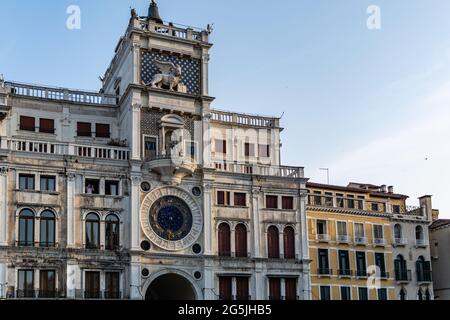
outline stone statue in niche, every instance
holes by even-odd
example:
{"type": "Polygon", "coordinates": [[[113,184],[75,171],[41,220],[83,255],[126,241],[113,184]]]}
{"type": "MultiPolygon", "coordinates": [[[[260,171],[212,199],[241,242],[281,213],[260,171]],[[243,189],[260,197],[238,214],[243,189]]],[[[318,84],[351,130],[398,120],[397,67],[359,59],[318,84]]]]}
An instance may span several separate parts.
{"type": "Polygon", "coordinates": [[[180,65],[170,62],[166,62],[155,60],[155,64],[161,73],[155,75],[150,84],[144,84],[153,88],[157,88],[161,89],[163,86],[168,87],[169,91],[185,92],[186,88],[181,82],[182,69],[180,65]]]}

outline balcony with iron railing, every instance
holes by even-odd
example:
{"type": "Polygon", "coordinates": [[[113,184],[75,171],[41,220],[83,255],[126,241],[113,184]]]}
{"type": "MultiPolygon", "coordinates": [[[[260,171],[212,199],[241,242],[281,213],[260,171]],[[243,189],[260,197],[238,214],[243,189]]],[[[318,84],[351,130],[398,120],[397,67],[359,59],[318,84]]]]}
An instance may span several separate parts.
{"type": "Polygon", "coordinates": [[[368,244],[368,241],[366,237],[359,236],[355,236],[354,239],[355,246],[356,245],[364,245],[364,246],[368,244]]]}
{"type": "Polygon", "coordinates": [[[378,247],[382,247],[386,246],[386,240],[383,238],[374,238],[373,241],[373,245],[378,247]]]}
{"type": "Polygon", "coordinates": [[[342,244],[346,244],[350,243],[350,239],[348,235],[339,235],[339,233],[336,237],[336,239],[337,243],[342,244]]]}
{"type": "Polygon", "coordinates": [[[64,293],[63,291],[55,290],[45,290],[23,289],[19,289],[9,293],[7,296],[11,299],[57,299],[62,298],[64,297],[64,293]]]}
{"type": "Polygon", "coordinates": [[[353,270],[347,269],[339,269],[338,271],[338,275],[340,278],[351,277],[353,276],[353,270]]]}
{"type": "Polygon", "coordinates": [[[412,271],[410,270],[395,269],[395,278],[396,282],[401,283],[407,283],[411,282],[412,278],[412,271]]]}
{"type": "Polygon", "coordinates": [[[320,276],[332,276],[333,274],[333,270],[329,268],[318,268],[317,270],[317,274],[320,276]]]}
{"type": "Polygon", "coordinates": [[[316,241],[321,242],[329,242],[330,240],[331,239],[329,234],[316,234],[316,241]]]}
{"type": "Polygon", "coordinates": [[[416,271],[417,281],[419,283],[429,283],[433,281],[432,272],[431,270],[418,270],[416,271]]]}

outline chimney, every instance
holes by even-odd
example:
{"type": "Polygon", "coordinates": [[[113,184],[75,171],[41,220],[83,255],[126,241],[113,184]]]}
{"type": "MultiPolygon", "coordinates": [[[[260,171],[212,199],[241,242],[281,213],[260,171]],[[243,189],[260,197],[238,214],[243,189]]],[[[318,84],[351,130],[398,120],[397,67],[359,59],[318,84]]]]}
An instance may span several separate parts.
{"type": "Polygon", "coordinates": [[[388,188],[388,192],[391,194],[395,193],[394,192],[394,187],[393,186],[389,186],[388,188]]]}
{"type": "Polygon", "coordinates": [[[427,220],[432,221],[433,217],[432,200],[432,196],[430,195],[426,195],[419,198],[420,207],[421,207],[423,214],[427,219],[427,220]]]}
{"type": "Polygon", "coordinates": [[[386,193],[386,185],[383,185],[380,187],[381,191],[381,192],[386,193]]]}

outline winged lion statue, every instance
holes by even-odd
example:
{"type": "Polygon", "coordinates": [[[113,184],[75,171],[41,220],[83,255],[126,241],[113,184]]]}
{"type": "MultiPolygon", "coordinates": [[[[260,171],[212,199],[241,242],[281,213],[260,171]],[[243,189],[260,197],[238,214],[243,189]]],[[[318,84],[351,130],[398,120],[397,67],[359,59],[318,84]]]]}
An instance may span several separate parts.
{"type": "Polygon", "coordinates": [[[163,85],[168,86],[170,91],[175,91],[173,90],[179,91],[179,86],[181,83],[181,79],[182,69],[180,65],[170,62],[166,62],[155,60],[155,64],[161,73],[155,75],[150,83],[144,85],[150,86],[154,88],[159,88],[161,89],[163,85]]]}

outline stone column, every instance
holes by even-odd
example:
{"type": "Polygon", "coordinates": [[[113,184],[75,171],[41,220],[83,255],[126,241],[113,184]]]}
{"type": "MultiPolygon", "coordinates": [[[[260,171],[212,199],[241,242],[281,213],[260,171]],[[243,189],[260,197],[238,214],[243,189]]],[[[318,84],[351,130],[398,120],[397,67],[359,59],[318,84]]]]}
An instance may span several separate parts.
{"type": "Polygon", "coordinates": [[[306,190],[301,190],[299,194],[299,204],[297,212],[297,221],[299,226],[297,231],[300,231],[299,235],[301,240],[302,273],[302,277],[301,281],[303,285],[303,300],[311,300],[311,294],[310,271],[310,261],[308,245],[308,231],[306,213],[306,208],[307,194],[306,190]]]}
{"type": "Polygon", "coordinates": [[[211,136],[210,125],[211,115],[208,111],[208,113],[203,114],[202,129],[203,134],[202,139],[200,142],[202,145],[202,150],[203,156],[201,156],[201,161],[203,165],[204,168],[212,168],[211,157],[211,136]]]}
{"type": "Polygon", "coordinates": [[[203,205],[204,230],[203,235],[204,233],[204,254],[208,256],[213,255],[215,250],[214,245],[215,231],[212,214],[212,184],[209,182],[203,182],[203,192],[204,196],[203,205]]]}
{"type": "Polygon", "coordinates": [[[67,266],[67,282],[66,287],[67,293],[67,298],[71,299],[75,299],[76,298],[81,297],[80,294],[82,294],[81,290],[83,287],[81,281],[82,283],[82,278],[81,271],[78,265],[74,263],[70,262],[67,266]],[[77,290],[79,293],[78,297],[77,295],[77,290]]]}
{"type": "Polygon", "coordinates": [[[255,287],[255,294],[254,296],[256,300],[266,300],[266,298],[265,294],[267,290],[265,289],[266,287],[265,283],[266,283],[264,274],[263,273],[263,266],[261,263],[257,263],[255,267],[255,274],[254,278],[255,282],[254,289],[255,287]]]}
{"type": "Polygon", "coordinates": [[[6,298],[7,284],[6,270],[7,270],[5,262],[0,261],[0,299],[6,298]]]}
{"type": "Polygon", "coordinates": [[[215,300],[216,300],[215,281],[214,267],[212,263],[210,261],[206,261],[208,262],[205,262],[204,277],[204,299],[208,301],[215,300]]]}
{"type": "Polygon", "coordinates": [[[140,250],[139,238],[140,232],[140,190],[141,176],[137,175],[133,175],[131,178],[131,199],[130,203],[131,209],[131,250],[140,250]]]}
{"type": "Polygon", "coordinates": [[[141,147],[140,138],[140,130],[141,108],[142,104],[134,103],[131,108],[131,118],[132,123],[131,126],[132,130],[131,145],[132,150],[131,151],[131,156],[132,160],[139,160],[141,159],[141,155],[140,151],[141,147]]]}
{"type": "Polygon", "coordinates": [[[263,257],[263,253],[261,251],[261,231],[260,233],[261,228],[259,216],[259,198],[260,192],[259,188],[253,188],[252,191],[252,199],[253,233],[253,245],[254,257],[257,258],[261,258],[263,257]]]}
{"type": "Polygon", "coordinates": [[[202,64],[202,94],[206,96],[210,95],[209,94],[209,79],[208,77],[209,71],[208,72],[209,67],[209,63],[210,57],[207,49],[203,49],[202,64]]]}
{"type": "Polygon", "coordinates": [[[76,173],[68,173],[67,176],[67,248],[71,248],[75,247],[75,226],[76,222],[75,219],[74,204],[76,184],[76,173]]]}
{"type": "Polygon", "coordinates": [[[130,285],[130,299],[133,300],[144,300],[146,292],[142,292],[141,285],[141,274],[140,265],[132,263],[131,265],[130,278],[131,278],[130,285]]]}
{"type": "Polygon", "coordinates": [[[7,208],[8,196],[8,168],[2,167],[0,170],[0,246],[8,246],[8,236],[7,238],[8,230],[8,212],[7,208]]]}

